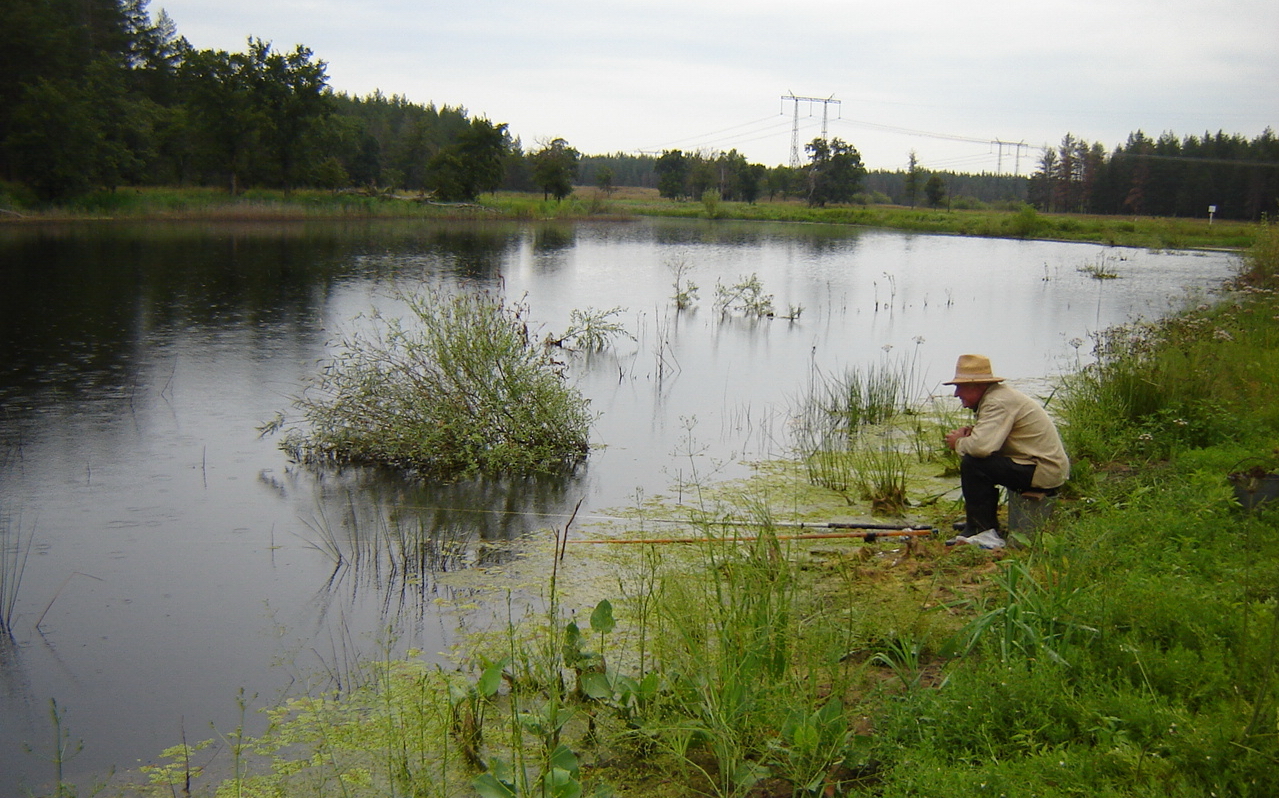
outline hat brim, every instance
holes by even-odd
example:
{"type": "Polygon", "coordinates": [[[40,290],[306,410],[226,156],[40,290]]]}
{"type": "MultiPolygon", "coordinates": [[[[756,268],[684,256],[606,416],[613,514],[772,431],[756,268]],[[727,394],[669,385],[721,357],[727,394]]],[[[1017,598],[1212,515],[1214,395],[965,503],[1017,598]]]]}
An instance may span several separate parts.
{"type": "Polygon", "coordinates": [[[979,377],[960,379],[956,379],[942,383],[945,385],[977,384],[990,384],[1004,382],[1005,378],[993,376],[989,377],[979,377]]]}

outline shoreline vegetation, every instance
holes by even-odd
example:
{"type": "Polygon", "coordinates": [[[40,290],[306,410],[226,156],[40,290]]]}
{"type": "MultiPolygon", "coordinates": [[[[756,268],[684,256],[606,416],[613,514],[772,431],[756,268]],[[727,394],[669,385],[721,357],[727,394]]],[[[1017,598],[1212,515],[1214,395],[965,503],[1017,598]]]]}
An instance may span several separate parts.
{"type": "Polygon", "coordinates": [[[816,391],[806,410],[811,444],[795,462],[762,463],[756,477],[733,484],[680,484],[678,499],[649,496],[608,525],[563,525],[522,543],[523,557],[486,573],[486,589],[468,583],[467,605],[452,608],[471,630],[443,668],[414,652],[350,666],[333,681],[267,710],[270,727],[256,738],[228,729],[215,741],[175,745],[118,792],[131,795],[480,796],[484,798],[612,796],[779,798],[786,796],[1269,796],[1279,793],[1279,502],[1242,507],[1229,475],[1274,473],[1279,455],[1279,229],[1262,226],[1235,279],[1215,300],[1157,322],[1140,322],[1096,335],[1095,362],[1066,377],[1054,404],[1077,469],[1051,521],[1021,547],[994,552],[932,540],[800,541],[779,531],[789,522],[871,515],[878,483],[839,478],[877,472],[875,452],[892,452],[888,469],[910,471],[900,517],[944,527],[959,511],[938,430],[955,411],[902,411],[900,386],[910,383],[909,366],[854,376],[816,391]],[[584,540],[644,538],[652,545],[583,545],[584,540]],[[469,617],[482,602],[495,609],[496,625],[469,617]]]}
{"type": "Polygon", "coordinates": [[[576,220],[621,220],[645,216],[851,225],[936,234],[1071,241],[1160,249],[1245,249],[1252,245],[1260,225],[1248,222],[1182,218],[1113,216],[1041,212],[1026,204],[1014,210],[935,209],[885,205],[845,205],[813,208],[798,200],[764,200],[754,203],[721,201],[717,196],[697,201],[676,201],[659,198],[655,189],[621,188],[610,191],[580,187],[565,200],[546,200],[539,195],[507,192],[485,195],[476,203],[443,203],[416,196],[380,193],[297,190],[290,192],[256,189],[233,196],[222,190],[198,188],[173,189],[145,188],[93,193],[61,206],[41,210],[0,212],[0,226],[60,222],[153,221],[296,221],[385,219],[561,221],[576,220]]]}

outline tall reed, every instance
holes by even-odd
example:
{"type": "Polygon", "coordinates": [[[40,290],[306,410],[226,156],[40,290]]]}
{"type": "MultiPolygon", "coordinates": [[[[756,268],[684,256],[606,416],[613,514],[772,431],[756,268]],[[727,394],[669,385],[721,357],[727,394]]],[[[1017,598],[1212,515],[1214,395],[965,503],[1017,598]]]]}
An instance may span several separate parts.
{"type": "Polygon", "coordinates": [[[805,395],[801,397],[792,416],[792,440],[795,451],[804,463],[811,483],[842,493],[853,491],[875,503],[878,509],[896,513],[903,506],[907,464],[900,448],[911,446],[912,436],[896,436],[883,429],[872,435],[867,430],[889,424],[908,414],[913,427],[922,395],[916,357],[885,361],[862,368],[849,368],[835,377],[814,369],[805,395]]]}
{"type": "Polygon", "coordinates": [[[13,632],[13,622],[22,580],[28,561],[34,538],[34,527],[27,533],[25,543],[23,539],[21,525],[21,516],[15,517],[5,514],[0,516],[0,634],[11,636],[13,632]]]}
{"type": "Polygon", "coordinates": [[[899,436],[863,432],[857,438],[851,449],[850,461],[852,465],[853,483],[861,498],[870,502],[873,514],[898,515],[906,508],[906,485],[908,474],[908,458],[899,436]]]}

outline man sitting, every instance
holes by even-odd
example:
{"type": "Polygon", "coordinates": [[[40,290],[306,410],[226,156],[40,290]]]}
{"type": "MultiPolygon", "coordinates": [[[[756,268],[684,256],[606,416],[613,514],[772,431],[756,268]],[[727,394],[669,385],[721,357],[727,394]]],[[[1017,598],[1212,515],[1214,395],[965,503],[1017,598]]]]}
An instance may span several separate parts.
{"type": "Polygon", "coordinates": [[[959,356],[954,379],[944,384],[955,386],[954,394],[966,408],[976,412],[975,424],[949,431],[945,439],[948,446],[961,455],[960,465],[961,485],[966,514],[963,535],[974,536],[992,529],[1003,545],[997,514],[1000,485],[1019,492],[1038,490],[1051,495],[1069,478],[1070,463],[1055,425],[1039,402],[1019,391],[1003,384],[1003,378],[993,375],[990,360],[984,355],[967,354],[959,356]]]}

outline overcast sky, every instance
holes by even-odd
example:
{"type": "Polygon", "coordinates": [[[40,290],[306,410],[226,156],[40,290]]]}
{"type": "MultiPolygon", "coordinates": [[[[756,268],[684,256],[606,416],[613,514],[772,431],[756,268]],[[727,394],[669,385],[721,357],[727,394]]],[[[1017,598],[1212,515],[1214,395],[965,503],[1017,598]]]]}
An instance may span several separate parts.
{"type": "Polygon", "coordinates": [[[1222,130],[1251,138],[1279,124],[1279,4],[1274,0],[883,0],[874,4],[857,0],[592,0],[342,0],[152,0],[151,13],[164,9],[195,48],[244,51],[249,35],[271,42],[278,51],[303,43],[326,65],[331,87],[350,94],[401,94],[413,102],[464,107],[471,115],[506,124],[527,150],[558,136],[585,154],[737,149],[751,161],[773,166],[790,162],[797,105],[800,147],[821,133],[825,109],[827,134],[857,146],[868,168],[901,169],[914,149],[924,167],[973,172],[1015,171],[1020,142],[1020,172],[1031,172],[1043,145],[1057,146],[1066,132],[1112,149],[1134,131],[1187,135],[1222,130]],[[830,103],[782,100],[787,96],[838,100],[830,103]]]}

